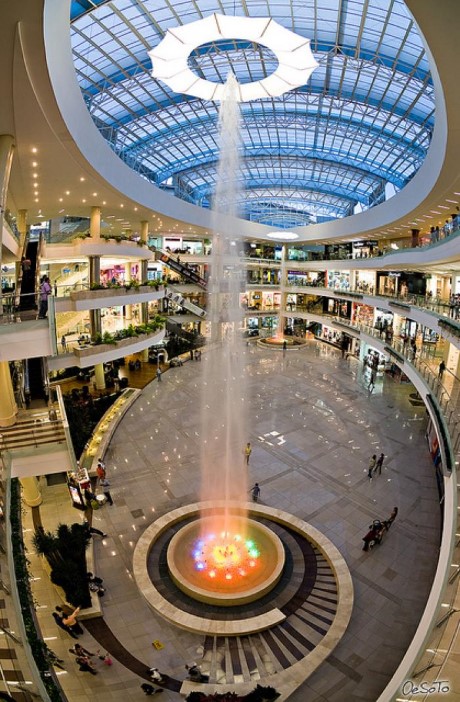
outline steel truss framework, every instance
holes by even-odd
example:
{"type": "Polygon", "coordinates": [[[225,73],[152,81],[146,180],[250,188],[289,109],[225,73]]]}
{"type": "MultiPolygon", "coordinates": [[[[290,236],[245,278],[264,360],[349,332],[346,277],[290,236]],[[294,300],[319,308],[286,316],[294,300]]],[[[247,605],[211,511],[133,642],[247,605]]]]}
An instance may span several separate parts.
{"type": "MultiPolygon", "coordinates": [[[[257,221],[266,221],[266,207],[271,197],[277,211],[284,196],[287,208],[294,208],[300,217],[293,190],[316,195],[308,198],[308,221],[317,216],[340,217],[352,213],[357,201],[365,209],[383,201],[386,182],[399,191],[414,175],[422,163],[429,145],[434,122],[434,98],[428,62],[418,31],[402,0],[281,0],[276,4],[247,0],[229,4],[219,1],[113,0],[109,3],[92,0],[73,0],[71,12],[71,32],[75,66],[82,93],[96,125],[118,155],[145,178],[194,203],[209,207],[214,189],[218,151],[216,131],[218,105],[172,93],[165,85],[151,78],[147,51],[160,42],[168,28],[200,19],[214,12],[247,16],[269,16],[292,31],[310,38],[315,55],[320,64],[308,84],[279,98],[242,104],[243,170],[245,197],[244,216],[257,221]],[[253,195],[260,191],[262,200],[253,195]]],[[[233,70],[240,82],[261,80],[275,69],[274,57],[266,48],[236,39],[200,46],[190,58],[191,69],[206,80],[223,81],[228,71],[233,70]]]]}

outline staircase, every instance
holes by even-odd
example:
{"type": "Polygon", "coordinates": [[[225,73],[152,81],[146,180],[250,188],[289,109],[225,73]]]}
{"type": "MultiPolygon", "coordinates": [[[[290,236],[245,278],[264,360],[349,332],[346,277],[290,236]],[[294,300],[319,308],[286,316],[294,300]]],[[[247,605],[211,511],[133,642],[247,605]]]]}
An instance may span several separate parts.
{"type": "Polygon", "coordinates": [[[28,414],[22,418],[13,426],[0,428],[0,451],[18,449],[26,447],[37,447],[45,444],[66,443],[66,438],[62,420],[63,419],[49,420],[48,410],[45,412],[35,412],[28,414]]]}
{"type": "Polygon", "coordinates": [[[286,614],[291,611],[285,621],[269,630],[250,635],[235,637],[206,637],[203,644],[204,651],[200,666],[203,673],[209,674],[211,683],[228,684],[246,682],[255,682],[288,668],[306,656],[319,644],[333,622],[337,608],[338,598],[335,577],[327,561],[318,550],[314,549],[316,558],[317,572],[314,586],[305,600],[300,594],[280,609],[286,614]]]}

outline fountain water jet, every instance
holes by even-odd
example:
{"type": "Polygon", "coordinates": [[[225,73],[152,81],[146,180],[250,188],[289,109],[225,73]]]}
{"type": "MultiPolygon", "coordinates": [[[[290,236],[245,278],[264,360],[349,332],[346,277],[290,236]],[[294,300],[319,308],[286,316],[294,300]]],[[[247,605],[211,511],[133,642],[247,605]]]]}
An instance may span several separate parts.
{"type": "Polygon", "coordinates": [[[239,158],[241,150],[238,81],[230,73],[225,86],[225,98],[221,104],[219,116],[220,155],[213,206],[214,233],[210,263],[211,273],[207,285],[208,299],[207,317],[211,327],[210,344],[215,348],[206,358],[201,401],[201,501],[206,504],[206,517],[199,520],[199,529],[184,527],[171,542],[168,551],[168,566],[173,579],[180,588],[202,601],[218,601],[224,605],[255,599],[273,587],[281,576],[284,552],[273,532],[247,519],[248,482],[244,448],[247,441],[248,405],[245,388],[245,348],[242,336],[244,313],[239,299],[245,288],[246,278],[242,255],[242,238],[235,226],[240,198],[241,178],[239,158]]]}

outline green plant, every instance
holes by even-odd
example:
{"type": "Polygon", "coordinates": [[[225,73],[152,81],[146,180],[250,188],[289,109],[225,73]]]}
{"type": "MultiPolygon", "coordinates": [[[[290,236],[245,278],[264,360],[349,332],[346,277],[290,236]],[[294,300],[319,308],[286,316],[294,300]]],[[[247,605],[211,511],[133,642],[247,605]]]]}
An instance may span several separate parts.
{"type": "Polygon", "coordinates": [[[113,335],[109,332],[107,331],[106,330],[102,336],[102,343],[107,344],[114,345],[116,344],[116,340],[113,335]]]}
{"type": "Polygon", "coordinates": [[[19,483],[18,479],[11,479],[10,517],[11,531],[11,539],[16,585],[21,608],[22,618],[28,642],[38,671],[51,702],[62,702],[63,696],[61,688],[50,672],[50,664],[47,647],[40,637],[35,617],[32,593],[30,587],[30,577],[23,539],[20,515],[21,511],[21,504],[19,483]]]}
{"type": "Polygon", "coordinates": [[[91,598],[86,574],[87,570],[85,552],[91,537],[86,528],[82,525],[77,523],[70,526],[60,523],[55,534],[46,532],[41,528],[36,531],[33,538],[33,544],[37,553],[45,557],[51,569],[50,579],[55,584],[63,588],[68,602],[75,606],[91,607],[91,598]]]}
{"type": "Polygon", "coordinates": [[[93,342],[94,345],[99,345],[103,343],[103,338],[101,333],[99,332],[97,332],[94,337],[93,342]]]}
{"type": "Polygon", "coordinates": [[[91,283],[90,288],[90,290],[100,290],[105,289],[104,285],[103,285],[99,283],[91,283]]]}

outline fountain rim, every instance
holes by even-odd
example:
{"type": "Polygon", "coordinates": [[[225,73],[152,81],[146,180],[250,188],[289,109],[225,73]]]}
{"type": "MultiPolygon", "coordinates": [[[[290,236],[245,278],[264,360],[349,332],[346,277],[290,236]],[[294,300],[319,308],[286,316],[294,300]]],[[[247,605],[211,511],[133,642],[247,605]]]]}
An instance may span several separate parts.
{"type": "Polygon", "coordinates": [[[173,557],[173,553],[179,541],[186,537],[187,532],[192,531],[201,520],[210,519],[210,516],[200,515],[197,520],[183,526],[172,538],[167,549],[167,562],[171,578],[178,588],[183,592],[199,602],[228,607],[249,603],[259,599],[275,587],[282,575],[285,563],[285,553],[281,540],[270,528],[248,516],[247,521],[268,537],[276,553],[276,565],[266,578],[257,585],[237,593],[216,592],[199,586],[185,580],[184,576],[173,557]]]}
{"type": "Polygon", "coordinates": [[[172,526],[191,517],[212,512],[217,508],[231,507],[236,512],[247,512],[249,516],[265,518],[294,530],[317,547],[324,555],[335,575],[339,594],[339,599],[335,619],[321,643],[321,656],[317,646],[313,651],[316,655],[309,658],[312,666],[311,672],[331,653],[345,632],[351,617],[354,599],[351,575],[345,560],[331,541],[312,525],[285,511],[258,504],[217,501],[211,502],[198,502],[180,507],[161,516],[146,529],[140,537],[135,547],[133,557],[133,576],[138,588],[153,611],[173,625],[191,632],[216,636],[238,636],[250,634],[268,629],[284,621],[286,617],[277,607],[260,615],[233,621],[210,619],[185,612],[168,601],[157,589],[149,577],[147,563],[150,552],[154,544],[163,533],[172,526]]]}

